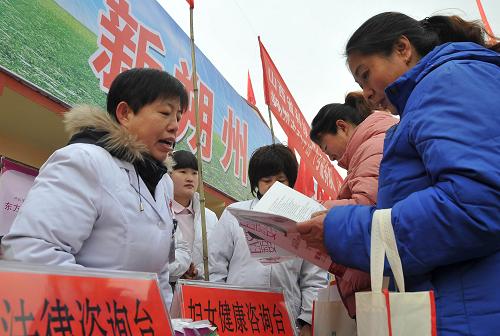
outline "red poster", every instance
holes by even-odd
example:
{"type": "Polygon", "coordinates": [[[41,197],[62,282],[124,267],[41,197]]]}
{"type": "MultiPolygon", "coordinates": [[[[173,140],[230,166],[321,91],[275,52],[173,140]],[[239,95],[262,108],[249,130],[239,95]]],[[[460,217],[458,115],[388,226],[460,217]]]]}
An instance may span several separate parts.
{"type": "Polygon", "coordinates": [[[300,154],[301,160],[305,162],[307,170],[311,172],[318,184],[318,190],[323,189],[330,198],[335,199],[339,189],[342,183],[342,179],[326,155],[322,153],[319,147],[311,141],[309,137],[310,127],[303,115],[272,60],[264,47],[259,38],[260,50],[263,70],[265,101],[288,137],[289,146],[295,149],[300,154]]]}
{"type": "Polygon", "coordinates": [[[218,335],[294,335],[290,319],[282,292],[276,292],[244,289],[221,285],[207,284],[202,283],[198,284],[179,284],[181,295],[181,317],[196,320],[210,320],[213,325],[217,326],[218,335]]]}
{"type": "MultiPolygon", "coordinates": [[[[137,273],[127,272],[131,278],[113,277],[106,272],[102,278],[94,271],[95,276],[69,275],[14,271],[6,271],[3,263],[0,272],[0,335],[155,335],[172,335],[169,319],[155,278],[150,273],[137,273]]],[[[57,269],[72,273],[71,269],[58,267],[57,269]]],[[[84,274],[79,270],[77,274],[84,274]]]]}

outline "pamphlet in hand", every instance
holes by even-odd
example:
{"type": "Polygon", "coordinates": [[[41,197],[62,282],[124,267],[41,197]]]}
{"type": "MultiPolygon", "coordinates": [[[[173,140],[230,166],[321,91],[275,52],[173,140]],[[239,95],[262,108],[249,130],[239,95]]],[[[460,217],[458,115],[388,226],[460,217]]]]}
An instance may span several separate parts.
{"type": "Polygon", "coordinates": [[[265,240],[261,238],[257,235],[247,230],[243,227],[245,233],[245,237],[252,257],[261,263],[265,265],[279,263],[292,259],[296,258],[296,256],[289,252],[277,246],[273,243],[265,240]]]}
{"type": "Polygon", "coordinates": [[[277,181],[265,194],[262,198],[252,210],[244,209],[240,209],[228,207],[228,211],[235,216],[239,223],[245,231],[249,232],[279,247],[324,269],[329,270],[332,265],[331,258],[318,250],[308,247],[305,241],[301,239],[296,227],[297,223],[310,219],[311,215],[315,212],[325,210],[323,206],[314,200],[277,181]]]}

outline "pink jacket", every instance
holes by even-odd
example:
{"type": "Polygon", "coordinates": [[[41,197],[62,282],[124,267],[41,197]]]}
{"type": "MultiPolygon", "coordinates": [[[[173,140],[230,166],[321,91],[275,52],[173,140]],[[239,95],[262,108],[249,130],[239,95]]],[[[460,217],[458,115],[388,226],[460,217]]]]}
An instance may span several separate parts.
{"type": "MultiPolygon", "coordinates": [[[[328,208],[336,206],[359,204],[364,205],[376,205],[378,185],[379,168],[382,157],[385,134],[389,128],[398,123],[398,119],[385,112],[379,112],[375,111],[360,124],[356,128],[348,143],[344,155],[338,160],[338,165],[348,171],[347,175],[340,189],[337,200],[324,202],[324,206],[328,208]]],[[[358,270],[338,265],[334,270],[340,294],[351,318],[355,316],[355,292],[370,290],[370,274],[358,270]]]]}

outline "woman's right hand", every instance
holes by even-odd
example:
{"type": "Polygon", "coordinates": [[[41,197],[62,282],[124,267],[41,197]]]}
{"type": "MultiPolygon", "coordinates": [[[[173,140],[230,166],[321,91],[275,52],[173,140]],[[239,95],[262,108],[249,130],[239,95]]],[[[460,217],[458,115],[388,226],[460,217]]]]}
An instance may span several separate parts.
{"type": "Polygon", "coordinates": [[[319,216],[324,215],[329,211],[327,210],[321,210],[323,211],[319,211],[312,213],[310,218],[312,219],[313,218],[319,216]]]}

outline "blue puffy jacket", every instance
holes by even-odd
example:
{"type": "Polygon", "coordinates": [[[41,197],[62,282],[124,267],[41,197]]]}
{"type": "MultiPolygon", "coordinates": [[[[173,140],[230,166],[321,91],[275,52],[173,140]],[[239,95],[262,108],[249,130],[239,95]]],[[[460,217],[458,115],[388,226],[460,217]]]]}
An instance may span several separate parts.
{"type": "MultiPolygon", "coordinates": [[[[392,220],[405,275],[406,288],[410,291],[435,290],[438,335],[500,335],[500,54],[473,43],[448,43],[435,48],[416,65],[386,89],[387,96],[400,112],[401,122],[387,132],[384,147],[384,155],[380,169],[377,208],[392,208],[392,220]]],[[[324,242],[333,260],[341,264],[369,271],[370,235],[372,214],[376,207],[362,206],[347,206],[330,209],[325,221],[324,242]]]]}

